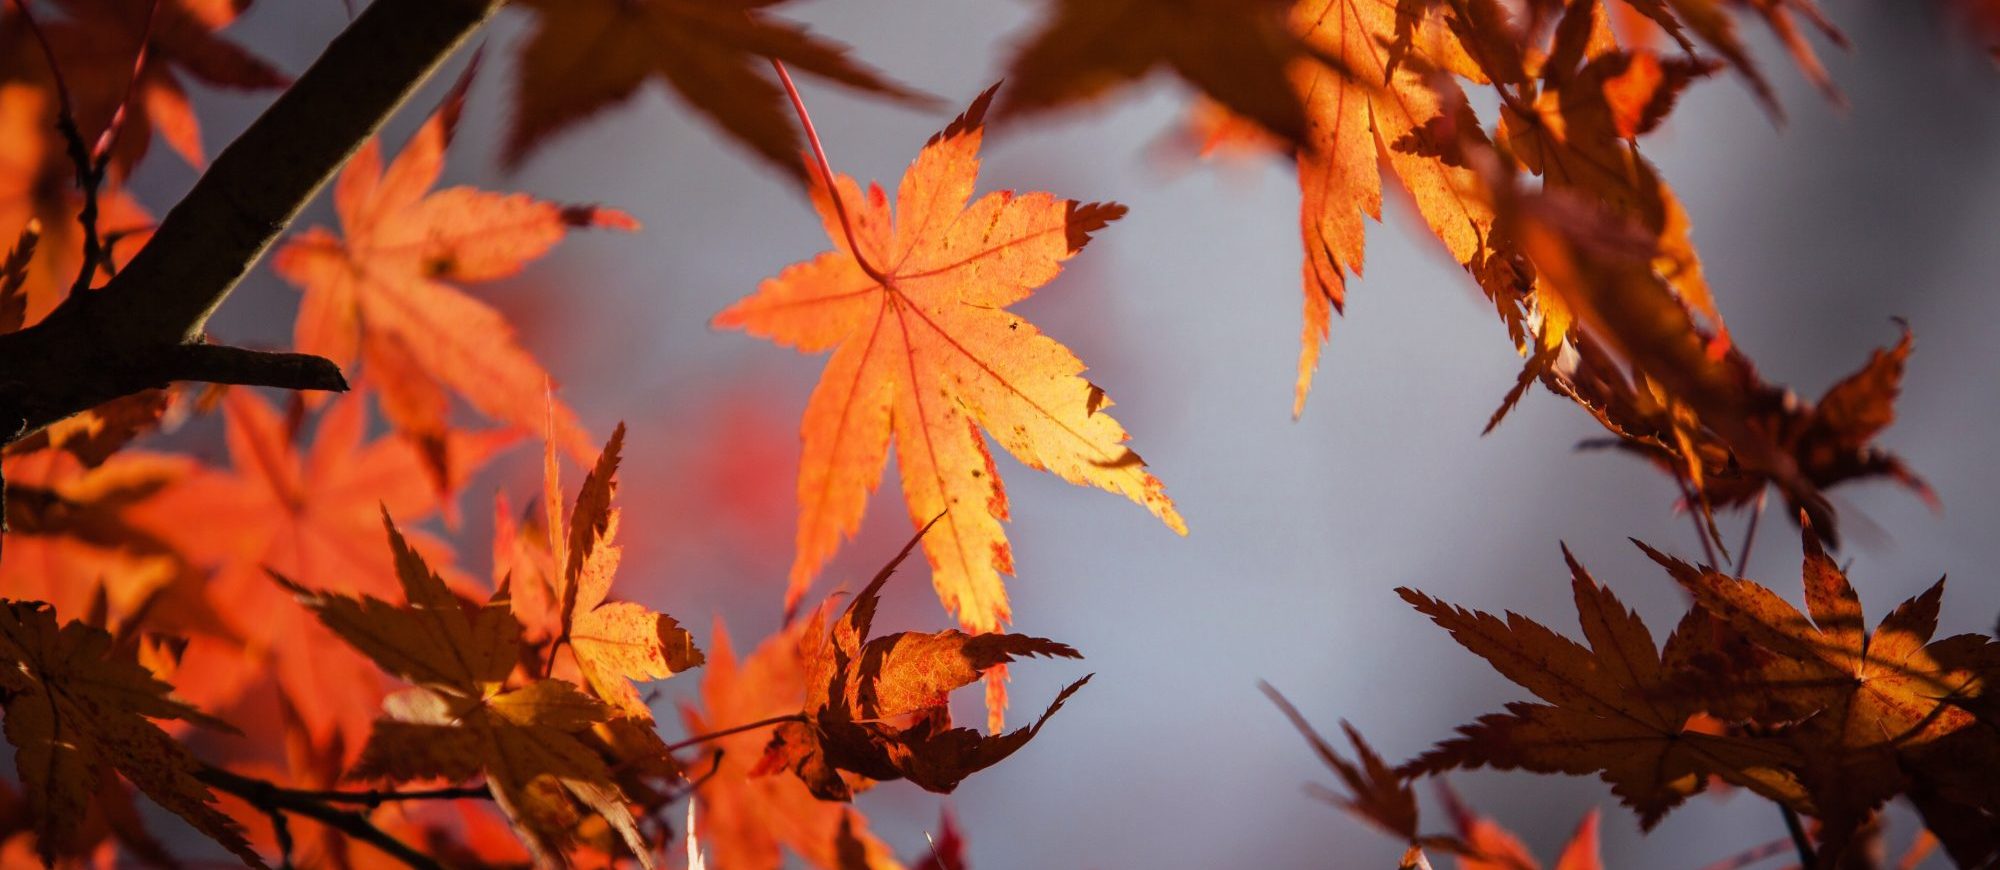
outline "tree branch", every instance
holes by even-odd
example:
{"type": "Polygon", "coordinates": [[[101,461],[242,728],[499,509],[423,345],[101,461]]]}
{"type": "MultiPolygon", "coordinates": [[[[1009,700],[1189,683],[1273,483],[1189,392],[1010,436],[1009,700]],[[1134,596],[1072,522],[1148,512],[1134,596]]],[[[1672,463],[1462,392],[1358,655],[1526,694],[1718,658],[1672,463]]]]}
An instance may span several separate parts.
{"type": "Polygon", "coordinates": [[[363,813],[333,807],[315,795],[325,794],[284,788],[269,782],[244,776],[217,767],[205,766],[195,773],[198,779],[217,790],[237,796],[276,820],[286,813],[312,819],[377,849],[408,866],[420,870],[442,870],[443,864],[379,829],[363,813]]]}
{"type": "Polygon", "coordinates": [[[331,42],[320,58],[221,154],[161,223],[152,238],[102,289],[72,293],[48,318],[28,329],[0,336],[0,434],[8,444],[58,420],[118,396],[181,379],[318,389],[344,387],[330,362],[206,346],[202,336],[207,319],[348,157],[500,6],[503,0],[376,0],[331,42]]]}

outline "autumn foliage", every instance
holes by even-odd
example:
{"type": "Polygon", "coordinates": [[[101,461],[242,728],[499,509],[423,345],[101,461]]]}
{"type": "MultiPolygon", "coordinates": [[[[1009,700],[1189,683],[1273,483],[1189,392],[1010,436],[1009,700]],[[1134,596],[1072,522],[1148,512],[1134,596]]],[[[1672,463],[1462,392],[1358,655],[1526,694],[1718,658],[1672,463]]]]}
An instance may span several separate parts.
{"type": "MultiPolygon", "coordinates": [[[[1734,77],[1776,119],[1786,110],[1743,30],[1762,26],[1831,101],[1842,97],[1812,46],[1845,38],[1810,0],[1047,0],[995,84],[920,144],[898,180],[864,185],[832,165],[792,72],[925,113],[945,105],[790,19],[778,0],[519,0],[525,32],[496,76],[478,55],[405,142],[349,135],[326,165],[334,224],[306,227],[240,197],[141,205],[124,188],[141,164],[179,160],[221,185],[258,183],[203,139],[189,83],[303,101],[346,85],[394,97],[379,107],[321,106],[371,132],[502,0],[375,0],[297,81],[227,31],[251,0],[6,0],[0,11],[0,348],[6,532],[0,539],[0,704],[17,776],[0,793],[4,860],[164,867],[223,852],[251,866],[653,865],[865,868],[965,866],[965,838],[947,813],[927,846],[887,843],[851,800],[874,787],[947,793],[1037,741],[1064,705],[1091,703],[1075,646],[1011,629],[1012,503],[993,455],[1131,500],[1180,536],[1191,529],[1076,353],[1015,311],[1128,214],[1110,189],[1017,192],[980,172],[988,129],[1097,104],[1158,73],[1190,93],[1184,139],[1205,157],[1274,157],[1296,173],[1302,310],[1292,414],[1306,407],[1321,358],[1351,292],[1365,292],[1369,227],[1395,195],[1485,302],[1521,366],[1487,424],[1493,430],[1539,385],[1603,428],[1592,442],[1655,468],[1679,495],[1699,556],[1637,545],[1686,596],[1677,624],[1648,626],[1612,590],[1658,577],[1601,583],[1563,546],[1581,641],[1524,616],[1467,610],[1407,587],[1400,598],[1528,695],[1395,764],[1343,723],[1346,749],[1326,739],[1273,687],[1264,689],[1339,783],[1319,795],[1405,846],[1404,867],[1605,868],[1595,810],[1548,861],[1451,792],[1445,774],[1483,768],[1598,777],[1646,831],[1698,793],[1735,790],[1769,802],[1776,849],[1813,868],[1875,867],[1891,802],[1910,806],[1923,830],[1906,866],[1935,849],[1962,867],[2000,863],[2000,662],[1993,637],[1937,635],[1944,581],[1871,621],[1833,551],[1843,527],[1829,489],[1874,478],[1935,501],[1923,479],[1883,445],[1915,343],[1909,327],[1810,402],[1766,378],[1726,326],[1680,198],[1640,148],[1693,85],[1734,77]],[[637,603],[648,579],[621,575],[621,462],[654,442],[592,432],[486,292],[583,230],[650,231],[618,208],[442,183],[469,94],[506,78],[500,162],[559,156],[564,138],[656,82],[792,191],[825,228],[827,250],[768,273],[710,324],[826,359],[808,401],[750,420],[797,417],[796,523],[761,540],[790,539],[779,629],[753,642],[637,603]],[[150,242],[214,237],[213,295],[134,390],[135,350],[85,372],[26,366],[46,335],[96,335],[169,310],[125,301],[150,242]],[[219,346],[203,324],[271,241],[270,271],[298,291],[288,353],[219,346]],[[857,590],[827,582],[827,566],[858,532],[891,458],[912,538],[857,590]],[[1802,583],[1742,574],[1766,501],[1802,537],[1802,583]],[[1067,683],[1028,724],[1006,729],[1009,667],[1039,657],[1067,683]],[[954,629],[890,630],[875,623],[884,595],[917,595],[925,572],[954,629]],[[540,446],[540,491],[486,495],[467,483],[499,456],[540,446]],[[661,714],[650,685],[694,671],[700,691],[675,717],[661,714]],[[984,730],[953,721],[954,694],[983,683],[984,730]],[[385,83],[368,32],[422,70],[385,83]],[[464,541],[465,512],[492,517],[492,541],[464,541]],[[1733,554],[1720,533],[1734,511],[1751,532],[1733,554]],[[1443,823],[1420,812],[1423,788],[1436,788],[1443,823]]],[[[305,125],[244,133],[245,144],[328,134],[305,125]]],[[[1960,3],[1955,12],[1995,33],[1990,4],[1960,3]]]]}

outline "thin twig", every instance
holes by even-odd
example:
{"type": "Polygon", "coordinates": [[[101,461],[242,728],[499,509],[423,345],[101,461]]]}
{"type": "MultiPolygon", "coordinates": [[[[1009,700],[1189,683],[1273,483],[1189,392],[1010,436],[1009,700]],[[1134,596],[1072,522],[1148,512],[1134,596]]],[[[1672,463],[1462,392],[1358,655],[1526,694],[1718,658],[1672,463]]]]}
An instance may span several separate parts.
{"type": "Polygon", "coordinates": [[[1759,527],[1759,521],[1765,508],[1767,491],[1760,492],[1751,517],[1748,522],[1744,538],[1738,552],[1735,573],[1739,579],[1744,576],[1748,566],[1750,555],[1759,527]]]}
{"type": "Polygon", "coordinates": [[[58,104],[56,127],[65,145],[65,154],[73,165],[76,184],[84,197],[76,219],[83,233],[82,262],[77,276],[72,285],[72,294],[86,290],[103,257],[103,245],[98,226],[98,195],[106,164],[93,156],[93,149],[85,142],[76,118],[73,101],[51,43],[28,7],[26,0],[14,0],[14,4],[25,25],[37,41],[55,86],[58,104]]]}
{"type": "Polygon", "coordinates": [[[1689,515],[1704,553],[1706,564],[1712,568],[1719,568],[1721,564],[1717,559],[1714,547],[1702,522],[1702,511],[1689,481],[1677,468],[1673,477],[1682,494],[1684,507],[1689,515]]]}
{"type": "Polygon", "coordinates": [[[1779,805],[1789,835],[1800,859],[1802,870],[1814,870],[1818,867],[1817,856],[1813,845],[1798,816],[1790,807],[1779,805]]]}
{"type": "Polygon", "coordinates": [[[107,159],[128,114],[146,62],[161,0],[151,0],[141,32],[141,38],[124,92],[105,128],[102,132],[92,152],[92,159],[100,162],[107,159]]]}
{"type": "Polygon", "coordinates": [[[1778,838],[1703,866],[1702,870],[1738,870],[1782,853],[1792,847],[1793,843],[1789,838],[1778,838]]]}
{"type": "Polygon", "coordinates": [[[772,57],[771,63],[799,118],[816,161],[820,177],[826,188],[853,257],[859,267],[867,277],[885,286],[890,283],[889,279],[868,262],[862,253],[828,159],[809,113],[796,86],[783,63],[772,57]]]}
{"type": "MultiPolygon", "coordinates": [[[[196,777],[213,788],[238,797],[270,816],[281,831],[285,830],[278,817],[288,814],[311,819],[371,846],[415,870],[442,870],[442,864],[375,826],[365,813],[336,807],[333,803],[357,803],[371,808],[390,801],[416,799],[459,799],[473,796],[460,793],[465,789],[437,789],[421,792],[320,792],[292,789],[206,765],[196,772],[196,777]]],[[[289,838],[288,832],[280,836],[281,845],[289,838]]],[[[478,796],[487,796],[483,787],[478,796]]]]}
{"type": "Polygon", "coordinates": [[[293,860],[294,842],[287,815],[284,811],[274,808],[267,811],[280,852],[280,870],[290,870],[294,867],[293,860]]]}
{"type": "Polygon", "coordinates": [[[362,791],[278,789],[300,800],[313,800],[333,804],[350,804],[373,809],[389,803],[426,800],[459,800],[464,799],[491,800],[493,795],[486,785],[477,785],[403,791],[380,789],[362,791]]]}
{"type": "Polygon", "coordinates": [[[689,738],[666,746],[667,751],[674,751],[753,729],[795,721],[802,722],[806,721],[806,715],[799,713],[772,717],[689,738]]]}

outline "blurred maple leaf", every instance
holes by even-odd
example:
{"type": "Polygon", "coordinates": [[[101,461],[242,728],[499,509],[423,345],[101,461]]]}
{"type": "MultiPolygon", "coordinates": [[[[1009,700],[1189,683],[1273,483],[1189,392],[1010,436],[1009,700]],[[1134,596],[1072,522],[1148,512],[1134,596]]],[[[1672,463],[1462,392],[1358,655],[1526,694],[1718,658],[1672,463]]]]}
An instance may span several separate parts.
{"type": "Polygon", "coordinates": [[[1098,97],[1111,90],[1129,85],[1160,68],[1169,69],[1202,93],[1285,140],[1300,143],[1308,135],[1308,115],[1288,83],[1288,65],[1309,53],[1306,45],[1285,25],[1286,0],[1056,0],[1039,29],[1020,43],[1008,65],[1010,87],[1002,107],[1002,114],[1038,113],[1098,97]]]}
{"type": "MultiPolygon", "coordinates": [[[[1085,366],[1067,349],[1005,309],[1051,279],[1095,232],[1124,213],[1124,206],[1059,199],[1047,193],[991,193],[967,205],[976,175],[985,113],[994,92],[989,89],[920,152],[901,182],[895,216],[879,185],[865,193],[843,175],[832,192],[816,184],[813,198],[836,249],[788,268],[715,318],[716,327],[743,330],[808,353],[834,351],[803,417],[797,550],[787,594],[788,610],[794,609],[820,568],[859,526],[869,493],[877,486],[893,436],[912,523],[943,519],[923,543],[940,599],[974,632],[996,631],[1012,618],[1001,576],[1012,571],[1012,556],[1000,524],[1008,515],[1007,499],[979,429],[984,428],[1022,463],[1131,498],[1183,535],[1187,528],[1162,486],[1125,442],[1128,434],[1104,409],[1111,404],[1102,390],[1079,377],[1085,366]]],[[[988,697],[995,731],[1005,699],[997,681],[988,697]]]]}
{"type": "MultiPolygon", "coordinates": [[[[432,473],[442,481],[450,466],[447,388],[483,414],[521,428],[538,428],[544,414],[542,397],[550,375],[515,339],[513,328],[500,313],[452,285],[508,277],[552,248],[574,227],[637,230],[638,223],[621,211],[590,206],[563,206],[519,194],[498,194],[461,186],[434,191],[466,84],[462,83],[385,169],[378,139],[364,144],[341,173],[333,192],[341,233],[315,227],[288,241],[273,260],[278,273],[304,290],[293,337],[299,351],[324,356],[350,372],[358,357],[383,393],[383,409],[393,424],[424,448],[432,473]]],[[[590,440],[566,405],[555,410],[560,443],[579,458],[592,456],[590,440]]]]}
{"type": "MultiPolygon", "coordinates": [[[[1479,815],[1466,806],[1449,787],[1440,781],[1439,793],[1463,848],[1458,863],[1459,870],[1540,870],[1541,865],[1518,838],[1490,818],[1479,815]]],[[[1599,811],[1594,808],[1587,812],[1560,853],[1553,870],[1603,870],[1599,832],[1599,811]]]]}
{"type": "Polygon", "coordinates": [[[224,729],[229,727],[168,696],[172,687],[156,679],[125,650],[116,647],[109,632],[73,620],[59,626],[56,614],[44,603],[0,600],[0,689],[5,689],[5,735],[15,749],[15,760],[44,862],[51,862],[80,826],[108,766],[145,794],[253,867],[265,866],[233,821],[216,809],[211,792],[195,777],[200,763],[149,719],[185,719],[224,729]]]}
{"type": "Polygon", "coordinates": [[[121,106],[125,111],[111,155],[126,174],[144,156],[155,134],[186,161],[198,166],[205,160],[198,121],[181,78],[186,75],[209,87],[237,90],[263,90],[288,86],[290,79],[264,59],[219,33],[251,6],[251,0],[57,0],[66,17],[47,24],[45,30],[76,109],[78,127],[93,142],[106,130],[121,106]],[[144,64],[134,67],[142,47],[145,52],[144,64]]]}
{"type": "Polygon", "coordinates": [[[167,542],[135,525],[129,510],[176,484],[195,468],[185,457],[128,451],[95,468],[87,468],[77,457],[59,450],[46,449],[7,457],[4,462],[6,524],[4,558],[0,558],[0,587],[10,595],[50,602],[59,612],[82,613],[102,594],[107,612],[123,619],[140,610],[185,569],[167,542]]]}
{"type": "Polygon", "coordinates": [[[930,104],[931,98],[889,80],[848,56],[844,48],[814,36],[805,28],[766,12],[782,0],[526,0],[537,22],[521,46],[513,119],[507,135],[503,159],[509,166],[521,163],[551,136],[614,103],[623,101],[654,77],[738,141],[775,166],[805,182],[798,135],[785,111],[783,94],[760,64],[768,58],[862,91],[913,104],[930,104]]]}
{"type": "Polygon", "coordinates": [[[491,792],[539,863],[567,865],[562,851],[582,817],[578,805],[608,822],[644,867],[652,867],[650,853],[605,760],[578,737],[613,716],[613,709],[563,680],[539,679],[515,689],[502,688],[518,661],[521,629],[502,594],[480,605],[462,603],[383,514],[395,566],[407,603],[399,606],[368,596],[356,598],[312,590],[279,576],[277,580],[332,631],[385,670],[419,687],[389,696],[350,778],[401,781],[421,779],[466,780],[483,773],[491,792]]]}

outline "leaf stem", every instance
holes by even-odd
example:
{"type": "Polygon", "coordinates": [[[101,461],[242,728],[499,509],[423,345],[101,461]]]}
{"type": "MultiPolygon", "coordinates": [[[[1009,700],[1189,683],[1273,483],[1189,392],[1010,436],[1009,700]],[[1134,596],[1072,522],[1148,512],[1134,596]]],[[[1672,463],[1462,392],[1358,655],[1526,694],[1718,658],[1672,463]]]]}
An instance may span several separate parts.
{"type": "Polygon", "coordinates": [[[1801,870],[1816,870],[1818,863],[1815,849],[1796,812],[1787,806],[1779,805],[1788,832],[1801,862],[1801,870]]]}
{"type": "Polygon", "coordinates": [[[1687,476],[1676,469],[1674,477],[1683,497],[1683,504],[1692,522],[1703,550],[1706,562],[1709,567],[1719,569],[1722,565],[1717,559],[1714,546],[1702,520],[1704,512],[1702,503],[1697,501],[1695,492],[1687,476]]]}
{"type": "Polygon", "coordinates": [[[886,287],[890,282],[888,278],[868,262],[860,248],[824,148],[811,117],[795,84],[784,64],[773,57],[771,63],[798,117],[816,160],[820,179],[827,191],[854,260],[867,277],[886,287]]]}
{"type": "Polygon", "coordinates": [[[802,713],[772,717],[689,738],[667,745],[666,750],[674,751],[746,731],[793,721],[804,722],[807,717],[802,713]]]}
{"type": "Polygon", "coordinates": [[[153,0],[149,5],[129,77],[124,91],[118,104],[96,143],[92,153],[93,160],[104,161],[115,142],[127,116],[146,62],[161,0],[153,0]]]}
{"type": "Polygon", "coordinates": [[[1736,575],[1740,580],[1746,572],[1751,552],[1759,527],[1759,522],[1765,507],[1768,490],[1759,493],[1757,501],[1747,525],[1744,538],[1737,555],[1736,568],[1736,575]]]}

